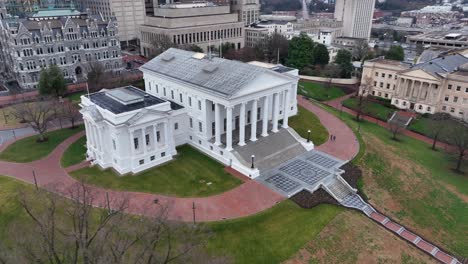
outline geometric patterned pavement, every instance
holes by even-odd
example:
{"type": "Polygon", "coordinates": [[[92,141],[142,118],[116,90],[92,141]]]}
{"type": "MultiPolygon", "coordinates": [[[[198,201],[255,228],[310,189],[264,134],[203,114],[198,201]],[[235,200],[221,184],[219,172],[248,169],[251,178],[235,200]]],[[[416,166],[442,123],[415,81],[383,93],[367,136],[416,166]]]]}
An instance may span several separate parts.
{"type": "Polygon", "coordinates": [[[312,192],[316,190],[320,183],[323,183],[334,176],[338,168],[342,166],[345,162],[320,151],[312,150],[269,170],[260,172],[260,176],[254,179],[266,185],[286,197],[290,197],[304,189],[308,190],[312,192]]]}

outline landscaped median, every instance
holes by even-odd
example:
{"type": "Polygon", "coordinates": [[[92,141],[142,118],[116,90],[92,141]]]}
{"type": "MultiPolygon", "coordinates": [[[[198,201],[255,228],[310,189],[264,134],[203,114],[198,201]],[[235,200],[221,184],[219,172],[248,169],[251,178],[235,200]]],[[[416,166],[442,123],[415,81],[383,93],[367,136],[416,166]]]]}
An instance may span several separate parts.
{"type": "Polygon", "coordinates": [[[347,94],[341,89],[335,86],[327,87],[323,84],[316,83],[304,81],[300,81],[298,88],[298,94],[314,99],[320,101],[326,101],[336,99],[347,94]]]}
{"type": "Polygon", "coordinates": [[[308,130],[312,131],[311,132],[310,138],[315,145],[316,146],[320,145],[324,143],[328,140],[329,135],[327,130],[320,122],[317,116],[311,112],[300,106],[298,106],[298,114],[295,116],[290,118],[288,121],[289,126],[293,128],[301,137],[307,139],[308,135],[308,130]]]}
{"type": "Polygon", "coordinates": [[[69,128],[66,128],[49,132],[48,131],[46,136],[49,139],[45,142],[37,142],[38,136],[33,136],[21,139],[8,146],[4,151],[0,153],[0,160],[23,163],[31,162],[37,160],[41,159],[45,157],[51,153],[57,146],[69,137],[83,130],[85,126],[81,125],[73,129],[69,128]]]}
{"type": "Polygon", "coordinates": [[[70,175],[77,179],[82,180],[89,184],[109,189],[150,193],[154,193],[180,197],[205,197],[225,192],[241,184],[242,181],[234,177],[225,171],[223,165],[214,160],[188,145],[184,145],[177,148],[178,154],[174,160],[162,165],[147,170],[136,175],[119,176],[117,173],[110,169],[102,170],[97,166],[82,169],[72,172],[70,175]]]}
{"type": "MultiPolygon", "coordinates": [[[[370,101],[366,101],[364,107],[362,108],[363,114],[370,116],[385,122],[388,120],[397,109],[395,108],[389,107],[377,102],[370,101]]],[[[342,102],[343,106],[356,111],[358,110],[359,98],[353,97],[347,99],[342,102]]]]}

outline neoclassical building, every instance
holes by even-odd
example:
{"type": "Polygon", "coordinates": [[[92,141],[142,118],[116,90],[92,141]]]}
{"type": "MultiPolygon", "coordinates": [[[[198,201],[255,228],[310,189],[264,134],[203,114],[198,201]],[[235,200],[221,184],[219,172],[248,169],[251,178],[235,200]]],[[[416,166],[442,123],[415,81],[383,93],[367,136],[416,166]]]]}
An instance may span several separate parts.
{"type": "Polygon", "coordinates": [[[460,50],[445,54],[423,63],[411,65],[379,58],[365,62],[363,71],[363,75],[361,85],[361,92],[367,93],[380,97],[390,99],[392,104],[401,109],[406,109],[417,112],[422,114],[427,113],[446,112],[457,118],[468,120],[468,57],[464,50],[460,50]]]}
{"type": "Polygon", "coordinates": [[[117,24],[112,20],[104,20],[100,17],[90,16],[73,9],[50,9],[40,10],[25,19],[8,16],[0,20],[0,58],[5,64],[4,74],[7,78],[17,80],[22,89],[36,89],[41,70],[53,64],[58,66],[62,71],[65,79],[75,82],[85,79],[92,63],[100,63],[106,71],[120,72],[123,68],[117,24]]]}
{"type": "MultiPolygon", "coordinates": [[[[297,113],[297,98],[298,71],[284,66],[266,67],[218,58],[211,58],[209,55],[171,48],[140,68],[144,75],[146,93],[135,88],[127,87],[97,93],[82,97],[82,111],[85,122],[88,139],[88,157],[104,168],[112,167],[120,173],[135,173],[169,160],[176,154],[175,146],[189,144],[224,164],[228,165],[253,178],[259,175],[258,169],[249,167],[249,163],[236,154],[236,150],[282,130],[282,133],[288,133],[288,119],[297,113]]],[[[312,149],[313,143],[301,142],[305,148],[312,149]]]]}

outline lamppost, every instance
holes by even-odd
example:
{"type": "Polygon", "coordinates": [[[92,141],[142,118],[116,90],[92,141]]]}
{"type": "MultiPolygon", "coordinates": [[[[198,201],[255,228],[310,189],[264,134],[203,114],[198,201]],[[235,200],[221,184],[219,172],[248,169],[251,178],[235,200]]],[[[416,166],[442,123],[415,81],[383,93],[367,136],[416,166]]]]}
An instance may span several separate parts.
{"type": "Polygon", "coordinates": [[[310,143],[310,138],[311,130],[308,130],[307,143],[310,143]]]}
{"type": "Polygon", "coordinates": [[[251,169],[254,169],[254,163],[255,155],[251,155],[251,169]]]}

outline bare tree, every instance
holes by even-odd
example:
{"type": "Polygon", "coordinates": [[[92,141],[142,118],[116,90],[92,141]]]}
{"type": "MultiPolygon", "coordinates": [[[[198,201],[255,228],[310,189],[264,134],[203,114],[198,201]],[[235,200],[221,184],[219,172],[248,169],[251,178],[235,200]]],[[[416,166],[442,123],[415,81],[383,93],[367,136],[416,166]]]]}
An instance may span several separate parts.
{"type": "Polygon", "coordinates": [[[390,119],[388,122],[388,126],[390,131],[391,131],[392,135],[392,139],[394,140],[398,140],[398,138],[397,136],[401,133],[403,132],[406,127],[405,125],[400,122],[399,121],[399,120],[390,119]]]}
{"type": "Polygon", "coordinates": [[[432,115],[427,124],[427,127],[431,137],[433,140],[432,149],[436,151],[436,145],[438,141],[438,140],[444,131],[447,127],[447,120],[449,120],[451,116],[447,113],[440,112],[433,115],[432,115]]]}
{"type": "Polygon", "coordinates": [[[32,127],[34,131],[38,132],[39,136],[38,142],[43,142],[47,140],[45,136],[48,127],[48,123],[54,119],[54,104],[48,100],[42,101],[37,101],[29,103],[25,103],[14,106],[15,111],[13,113],[17,119],[23,120],[27,123],[32,127]]]}
{"type": "Polygon", "coordinates": [[[354,48],[353,55],[354,57],[361,62],[361,70],[364,63],[364,61],[368,55],[370,50],[369,47],[367,40],[361,39],[363,40],[358,40],[356,43],[355,50],[354,48]]]}
{"type": "Polygon", "coordinates": [[[150,57],[153,58],[157,56],[165,51],[170,48],[178,46],[174,43],[173,43],[169,35],[162,35],[158,37],[158,39],[155,39],[150,42],[151,46],[151,52],[150,57]]]}
{"type": "Polygon", "coordinates": [[[457,162],[455,170],[458,172],[462,172],[461,167],[463,161],[465,157],[466,152],[468,148],[468,123],[463,121],[457,120],[454,125],[450,126],[449,130],[447,134],[447,138],[450,144],[454,145],[457,150],[458,154],[457,162]]]}
{"type": "Polygon", "coordinates": [[[60,104],[60,110],[64,119],[68,120],[71,124],[72,129],[76,127],[76,122],[80,119],[81,115],[79,111],[79,109],[77,105],[68,100],[65,100],[64,102],[60,104]]]}
{"type": "Polygon", "coordinates": [[[96,91],[100,89],[105,82],[106,77],[104,79],[105,74],[105,70],[101,63],[96,61],[94,61],[89,63],[89,69],[90,69],[87,75],[88,80],[88,88],[92,91],[96,91]]]}
{"type": "Polygon", "coordinates": [[[372,78],[370,77],[365,77],[363,82],[360,87],[357,93],[358,100],[357,105],[355,110],[356,112],[356,121],[360,122],[360,119],[364,112],[367,106],[367,97],[370,92],[372,88],[372,78]]]}
{"type": "MultiPolygon", "coordinates": [[[[150,218],[129,216],[124,213],[129,207],[128,198],[114,199],[103,197],[82,182],[75,184],[68,188],[68,196],[70,200],[63,199],[54,192],[49,192],[41,189],[36,191],[22,191],[19,196],[20,204],[33,224],[20,223],[8,229],[14,234],[17,251],[7,256],[15,263],[50,263],[54,264],[69,263],[123,263],[196,263],[195,257],[200,256],[202,247],[210,234],[208,230],[201,225],[193,225],[169,222],[167,218],[168,206],[158,205],[151,203],[140,205],[154,213],[150,218]],[[97,205],[106,209],[93,209],[97,205]]],[[[199,263],[210,263],[212,259],[207,259],[199,263]]]]}

